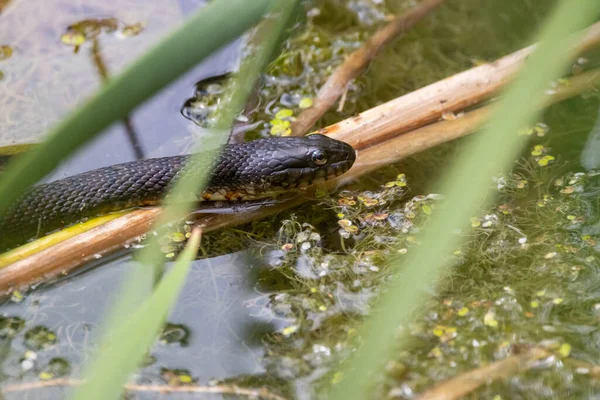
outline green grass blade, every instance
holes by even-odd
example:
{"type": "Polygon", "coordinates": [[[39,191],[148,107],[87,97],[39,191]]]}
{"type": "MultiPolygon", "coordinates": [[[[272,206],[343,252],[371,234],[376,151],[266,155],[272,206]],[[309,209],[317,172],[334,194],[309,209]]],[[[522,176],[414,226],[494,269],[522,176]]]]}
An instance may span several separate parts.
{"type": "Polygon", "coordinates": [[[115,399],[119,398],[130,375],[142,361],[147,351],[152,345],[168,314],[174,305],[188,273],[191,263],[195,257],[200,243],[200,231],[196,231],[191,238],[173,266],[172,270],[160,281],[151,297],[117,329],[112,334],[113,341],[104,342],[96,362],[85,373],[87,379],[81,387],[77,388],[72,397],[74,399],[97,400],[115,399]]]}
{"type": "Polygon", "coordinates": [[[99,90],[98,94],[71,114],[56,126],[44,142],[30,152],[18,157],[10,163],[0,181],[0,213],[4,212],[13,201],[29,186],[53,170],[64,158],[78,149],[114,122],[123,118],[135,108],[217,49],[235,39],[259,20],[266,11],[272,0],[214,0],[197,12],[180,28],[159,43],[120,74],[114,77],[99,90]]]}
{"type": "MultiPolygon", "coordinates": [[[[282,33],[291,17],[298,0],[274,1],[268,17],[260,25],[254,33],[254,37],[259,37],[263,39],[260,45],[252,55],[244,59],[234,82],[223,97],[229,100],[216,117],[217,121],[215,130],[202,141],[202,153],[197,157],[202,157],[202,163],[217,156],[221,146],[225,144],[234,119],[243,108],[247,98],[253,88],[257,78],[267,65],[273,52],[277,46],[282,33]]],[[[178,201],[188,193],[197,192],[205,186],[210,170],[202,174],[189,174],[183,177],[175,186],[166,201],[165,211],[155,225],[160,226],[179,218],[183,218],[191,209],[191,204],[178,201]]],[[[164,259],[157,242],[159,237],[155,236],[149,241],[149,245],[141,251],[138,258],[142,264],[160,266],[164,259]]]]}
{"type": "Polygon", "coordinates": [[[403,263],[398,258],[390,261],[397,268],[402,264],[401,274],[393,281],[388,291],[382,296],[374,314],[363,326],[361,347],[345,367],[342,381],[331,388],[328,398],[340,400],[369,398],[367,391],[369,378],[393,348],[406,346],[408,337],[402,336],[399,341],[396,334],[398,327],[409,322],[410,315],[423,302],[425,288],[434,284],[449,256],[462,242],[463,238],[453,232],[456,228],[469,229],[469,217],[478,210],[486,197],[490,201],[491,176],[505,169],[509,168],[527,139],[517,135],[517,131],[533,121],[539,113],[534,105],[539,104],[550,81],[565,71],[572,59],[570,48],[574,38],[568,35],[592,22],[600,9],[599,0],[581,0],[576,2],[563,0],[557,7],[543,28],[538,39],[542,43],[528,60],[523,70],[500,101],[487,129],[472,139],[464,149],[464,154],[443,178],[441,192],[447,196],[442,209],[434,214],[420,240],[423,244],[410,252],[403,263]]]}
{"type": "MultiPolygon", "coordinates": [[[[164,320],[164,315],[156,313],[150,305],[140,307],[147,313],[140,317],[140,311],[133,312],[133,317],[129,316],[135,306],[144,300],[152,285],[154,267],[162,267],[165,258],[159,248],[157,236],[151,236],[148,245],[140,252],[137,263],[133,263],[127,278],[123,283],[121,294],[109,314],[103,333],[105,337],[119,338],[119,342],[104,352],[92,364],[85,375],[87,384],[76,392],[75,399],[100,398],[115,398],[131,372],[136,368],[164,320]],[[100,397],[96,394],[105,385],[107,387],[100,397]],[[144,344],[128,338],[144,338],[144,344]],[[133,321],[137,322],[123,325],[122,321],[133,321]],[[144,323],[137,321],[143,318],[144,323]]],[[[205,151],[207,146],[214,149],[209,153],[203,152],[202,157],[215,157],[218,153],[219,145],[224,141],[234,118],[243,107],[256,79],[265,67],[296,4],[296,0],[274,1],[269,16],[259,27],[256,34],[266,39],[252,56],[247,58],[240,68],[238,78],[228,94],[230,101],[219,117],[219,127],[207,138],[214,143],[201,142],[205,151]]],[[[187,193],[196,192],[203,186],[210,170],[202,174],[185,175],[176,185],[168,198],[176,199],[187,193]]],[[[183,217],[190,209],[190,203],[172,201],[167,201],[166,209],[156,225],[160,225],[176,217],[183,217]]],[[[161,292],[161,299],[175,299],[180,287],[170,283],[168,293],[161,292]]],[[[173,272],[160,281],[149,302],[153,302],[167,279],[172,276],[173,272]]],[[[179,286],[184,280],[177,280],[179,286]]]]}

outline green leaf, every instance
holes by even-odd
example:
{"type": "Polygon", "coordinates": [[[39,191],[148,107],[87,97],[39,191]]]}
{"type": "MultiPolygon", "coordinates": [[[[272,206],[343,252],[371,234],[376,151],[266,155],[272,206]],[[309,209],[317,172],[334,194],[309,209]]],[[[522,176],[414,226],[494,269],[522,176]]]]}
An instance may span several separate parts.
{"type": "MultiPolygon", "coordinates": [[[[127,277],[124,281],[121,293],[108,316],[104,336],[105,348],[85,373],[86,384],[75,393],[75,399],[110,399],[118,397],[129,375],[136,369],[155,337],[170,307],[174,303],[194,253],[188,254],[190,248],[197,248],[198,243],[191,239],[186,250],[170,273],[158,283],[156,290],[149,300],[144,300],[152,286],[153,280],[158,278],[160,270],[165,260],[158,244],[157,235],[150,235],[149,243],[138,255],[139,262],[133,264],[127,277]],[[111,346],[110,338],[117,338],[118,342],[111,346]]],[[[275,14],[276,18],[266,18],[256,32],[265,38],[256,52],[242,63],[236,80],[230,90],[230,100],[219,116],[218,129],[209,136],[209,140],[220,144],[231,126],[233,119],[241,109],[254,85],[256,79],[265,67],[296,4],[297,0],[288,0],[281,2],[275,1],[269,11],[275,14]]],[[[185,215],[191,207],[191,203],[174,200],[184,198],[187,194],[199,191],[203,186],[210,171],[206,170],[198,173],[184,175],[171,191],[164,211],[156,225],[160,226],[164,223],[185,215]]],[[[218,146],[212,146],[212,151],[202,153],[203,161],[210,165],[210,159],[218,155],[218,146]]],[[[203,139],[203,146],[208,145],[203,139]]]]}
{"type": "Polygon", "coordinates": [[[328,398],[336,400],[361,399],[368,398],[367,391],[373,373],[389,356],[392,346],[397,352],[408,345],[409,341],[406,332],[398,338],[398,327],[406,326],[414,312],[423,302],[427,288],[433,286],[454,249],[459,248],[464,237],[455,234],[454,229],[468,230],[472,213],[492,197],[489,193],[491,177],[500,171],[510,167],[526,142],[526,136],[518,135],[519,129],[532,123],[540,112],[535,108],[545,96],[544,92],[551,80],[556,79],[564,71],[573,58],[572,45],[581,34],[570,36],[575,30],[583,28],[594,20],[600,10],[600,2],[596,0],[579,0],[575,6],[571,0],[562,0],[541,31],[538,47],[528,59],[523,70],[499,102],[487,128],[471,139],[465,147],[461,156],[443,177],[440,192],[447,195],[442,208],[433,215],[423,234],[418,239],[423,243],[408,254],[403,263],[399,256],[389,262],[398,270],[402,266],[397,278],[391,284],[389,290],[383,291],[376,311],[365,324],[361,333],[361,346],[341,372],[343,378],[332,385],[328,398]]]}
{"type": "Polygon", "coordinates": [[[195,257],[200,243],[200,230],[193,233],[184,250],[175,262],[171,271],[160,281],[151,297],[140,306],[135,313],[122,320],[120,324],[101,346],[98,358],[83,374],[88,378],[73,394],[72,399],[99,400],[118,399],[123,391],[123,386],[127,381],[131,373],[139,366],[148,350],[154,342],[167,316],[176,301],[187,276],[191,263],[195,257]]]}

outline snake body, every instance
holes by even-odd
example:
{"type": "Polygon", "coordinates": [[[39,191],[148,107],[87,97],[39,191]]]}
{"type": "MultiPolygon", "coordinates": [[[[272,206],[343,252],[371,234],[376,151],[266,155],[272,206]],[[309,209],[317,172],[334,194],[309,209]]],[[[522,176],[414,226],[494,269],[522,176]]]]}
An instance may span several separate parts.
{"type": "Polygon", "coordinates": [[[350,145],[321,135],[310,135],[302,138],[291,137],[260,139],[245,143],[226,145],[215,163],[210,165],[201,154],[158,158],[123,163],[86,172],[60,180],[36,186],[20,197],[0,219],[0,251],[10,249],[36,237],[86,218],[135,207],[154,205],[160,203],[174,183],[184,174],[201,173],[212,170],[212,174],[204,191],[190,194],[198,201],[229,201],[262,199],[276,195],[294,188],[300,188],[341,175],[351,167],[355,159],[355,151],[350,145]]]}

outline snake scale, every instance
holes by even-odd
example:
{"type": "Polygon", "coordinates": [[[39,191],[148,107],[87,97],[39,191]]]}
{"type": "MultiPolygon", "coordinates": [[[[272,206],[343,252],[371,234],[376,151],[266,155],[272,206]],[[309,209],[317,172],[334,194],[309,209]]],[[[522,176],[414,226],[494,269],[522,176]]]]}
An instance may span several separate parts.
{"type": "Polygon", "coordinates": [[[21,196],[0,219],[0,251],[8,250],[44,234],[87,218],[125,209],[159,204],[174,183],[185,173],[200,173],[212,167],[212,175],[204,191],[193,194],[195,201],[241,201],[262,199],[272,197],[295,188],[302,188],[317,182],[333,178],[346,172],[355,161],[355,151],[349,144],[316,134],[303,137],[288,137],[260,139],[244,143],[227,145],[212,166],[206,163],[201,156],[187,155],[148,159],[124,163],[93,170],[52,182],[37,185],[21,196]]]}

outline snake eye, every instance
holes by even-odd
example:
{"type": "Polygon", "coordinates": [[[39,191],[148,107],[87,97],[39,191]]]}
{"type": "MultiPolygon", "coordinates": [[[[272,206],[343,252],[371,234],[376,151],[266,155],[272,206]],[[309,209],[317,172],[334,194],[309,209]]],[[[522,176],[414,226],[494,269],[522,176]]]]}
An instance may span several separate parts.
{"type": "Polygon", "coordinates": [[[327,161],[327,157],[326,153],[320,150],[314,150],[311,156],[313,161],[318,165],[324,165],[327,161]]]}

